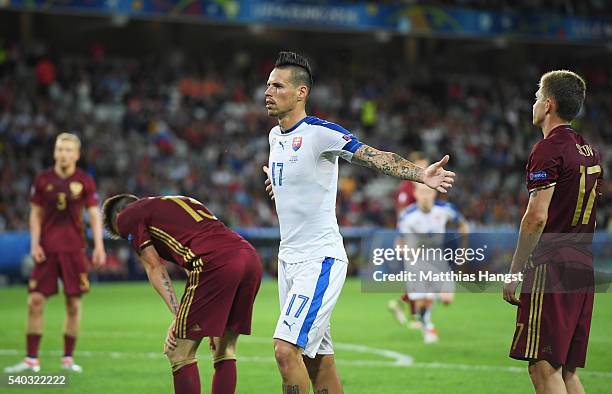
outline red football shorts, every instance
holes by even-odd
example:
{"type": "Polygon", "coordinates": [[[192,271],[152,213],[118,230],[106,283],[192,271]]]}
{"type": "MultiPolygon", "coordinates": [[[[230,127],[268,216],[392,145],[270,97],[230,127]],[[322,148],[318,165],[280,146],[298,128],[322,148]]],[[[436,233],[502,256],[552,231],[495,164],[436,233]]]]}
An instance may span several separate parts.
{"type": "Polygon", "coordinates": [[[65,296],[80,296],[89,291],[89,283],[87,271],[87,258],[84,251],[77,252],[55,253],[47,253],[44,261],[40,263],[36,263],[30,277],[28,289],[29,292],[38,292],[47,297],[58,293],[58,279],[62,280],[65,296]]]}
{"type": "Polygon", "coordinates": [[[517,313],[516,328],[509,357],[521,360],[546,360],[554,366],[584,367],[585,364],[594,298],[594,274],[592,268],[578,264],[550,263],[539,265],[526,272],[517,313]]]}
{"type": "Polygon", "coordinates": [[[180,305],[176,324],[175,335],[179,338],[184,338],[197,340],[203,337],[222,337],[226,330],[241,334],[250,334],[254,301],[260,285],[262,276],[262,269],[260,260],[257,253],[254,249],[239,249],[225,253],[211,261],[204,261],[202,265],[191,270],[180,305]]]}

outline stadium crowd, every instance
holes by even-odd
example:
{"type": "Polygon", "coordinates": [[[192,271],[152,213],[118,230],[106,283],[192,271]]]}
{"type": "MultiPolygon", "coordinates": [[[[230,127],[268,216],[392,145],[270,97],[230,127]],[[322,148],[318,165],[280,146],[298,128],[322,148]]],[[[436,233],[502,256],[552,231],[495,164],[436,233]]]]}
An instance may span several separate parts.
{"type": "MultiPolygon", "coordinates": [[[[7,44],[0,54],[0,231],[27,229],[29,188],[36,173],[52,163],[53,138],[62,130],[79,133],[83,142],[80,165],[95,177],[101,198],[120,192],[130,192],[138,195],[179,194],[197,197],[230,226],[277,226],[274,209],[264,193],[262,166],[266,163],[268,151],[267,134],[276,121],[267,117],[264,107],[264,86],[276,52],[261,59],[244,50],[220,57],[188,56],[180,51],[139,59],[119,58],[108,55],[103,46],[94,45],[87,54],[54,53],[42,45],[7,44]]],[[[497,75],[479,70],[444,68],[431,64],[409,67],[385,59],[351,62],[337,58],[312,56],[316,80],[309,104],[311,114],[341,124],[367,144],[407,155],[418,149],[434,160],[449,152],[451,168],[458,173],[457,184],[448,197],[474,225],[518,225],[527,199],[524,184],[524,169],[531,147],[542,135],[531,124],[531,110],[537,80],[546,66],[529,64],[518,73],[497,75]]],[[[364,168],[345,164],[341,166],[337,215],[341,226],[395,226],[394,194],[399,183],[364,168]]],[[[576,69],[587,78],[588,90],[586,104],[575,127],[604,152],[606,172],[611,168],[612,158],[605,148],[612,146],[612,133],[608,128],[612,120],[612,75],[606,69],[576,69]]],[[[598,220],[600,228],[612,229],[612,204],[609,191],[599,205],[598,220]]]]}

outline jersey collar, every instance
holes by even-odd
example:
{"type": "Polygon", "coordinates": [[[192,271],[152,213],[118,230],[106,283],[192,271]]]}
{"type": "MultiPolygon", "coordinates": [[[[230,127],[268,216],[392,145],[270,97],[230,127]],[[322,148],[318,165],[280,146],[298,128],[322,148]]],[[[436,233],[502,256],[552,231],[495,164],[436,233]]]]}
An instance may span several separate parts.
{"type": "Polygon", "coordinates": [[[557,134],[561,132],[566,131],[570,132],[573,131],[573,130],[569,124],[564,124],[557,126],[550,131],[548,136],[546,137],[549,138],[555,134],[557,134]]]}
{"type": "Polygon", "coordinates": [[[286,130],[284,130],[280,129],[281,134],[287,134],[292,132],[293,131],[309,118],[309,116],[307,116],[303,118],[290,128],[286,130]]]}

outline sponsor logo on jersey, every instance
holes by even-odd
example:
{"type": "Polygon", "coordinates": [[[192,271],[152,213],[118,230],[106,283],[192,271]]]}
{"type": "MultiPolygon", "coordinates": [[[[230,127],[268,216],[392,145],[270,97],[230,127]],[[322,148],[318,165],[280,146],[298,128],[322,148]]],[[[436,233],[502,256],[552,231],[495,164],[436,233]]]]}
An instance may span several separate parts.
{"type": "Polygon", "coordinates": [[[298,151],[300,148],[302,144],[302,138],[301,136],[297,136],[293,138],[292,144],[292,148],[294,151],[298,151]]]}
{"type": "Polygon", "coordinates": [[[548,176],[546,172],[544,171],[536,171],[538,172],[533,172],[529,174],[529,179],[532,180],[542,180],[547,179],[548,176]]]}
{"type": "Polygon", "coordinates": [[[355,137],[351,134],[344,134],[342,138],[346,140],[347,141],[349,141],[355,137]]]}
{"type": "Polygon", "coordinates": [[[290,157],[289,162],[292,164],[297,163],[298,159],[298,156],[296,155],[290,157]]]}
{"type": "Polygon", "coordinates": [[[284,145],[285,141],[281,140],[277,141],[279,142],[279,144],[284,151],[284,145]]]}

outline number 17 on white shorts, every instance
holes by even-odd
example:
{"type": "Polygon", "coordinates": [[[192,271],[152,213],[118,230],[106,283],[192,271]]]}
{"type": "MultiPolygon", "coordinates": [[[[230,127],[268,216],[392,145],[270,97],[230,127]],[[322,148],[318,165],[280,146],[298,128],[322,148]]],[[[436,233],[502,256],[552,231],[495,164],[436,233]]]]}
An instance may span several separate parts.
{"type": "Polygon", "coordinates": [[[346,278],[347,268],[347,262],[329,257],[325,257],[294,263],[289,263],[279,260],[278,267],[278,279],[281,313],[275,330],[274,337],[296,345],[304,350],[304,355],[313,358],[318,354],[334,354],[330,331],[330,318],[346,278]]]}

